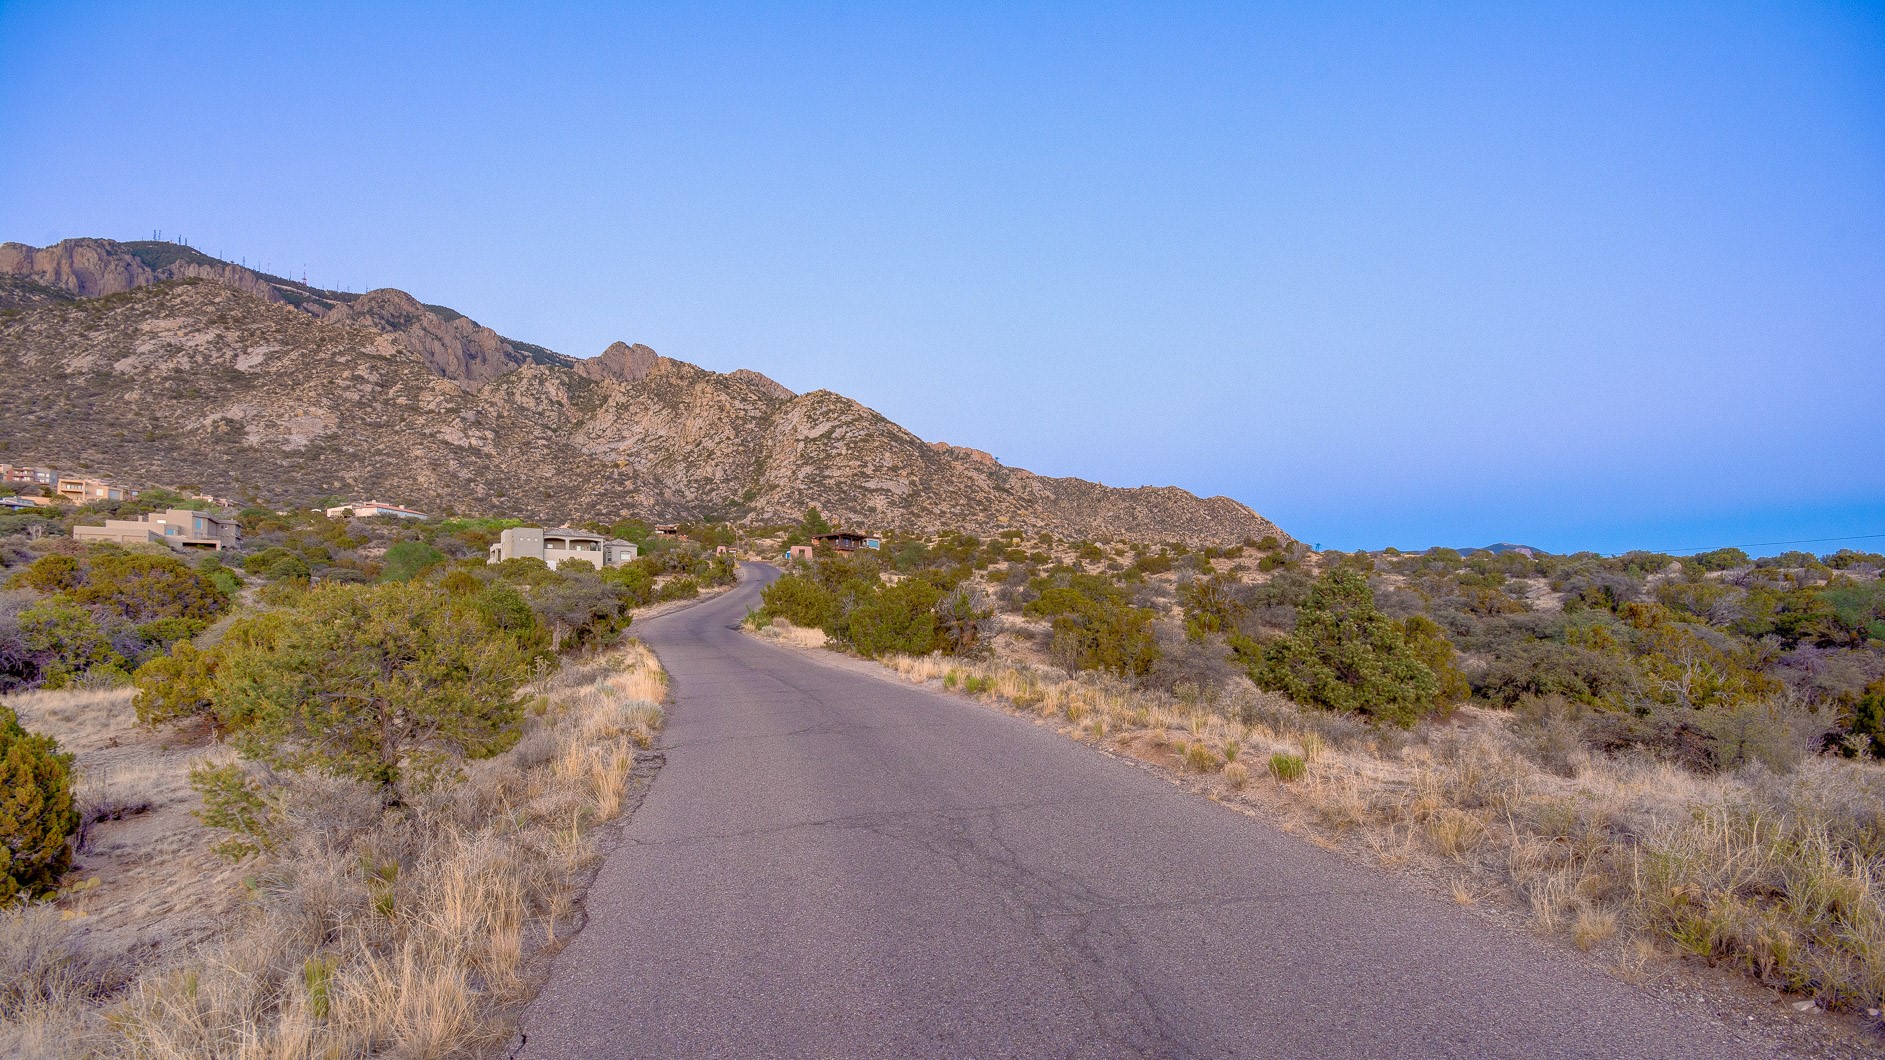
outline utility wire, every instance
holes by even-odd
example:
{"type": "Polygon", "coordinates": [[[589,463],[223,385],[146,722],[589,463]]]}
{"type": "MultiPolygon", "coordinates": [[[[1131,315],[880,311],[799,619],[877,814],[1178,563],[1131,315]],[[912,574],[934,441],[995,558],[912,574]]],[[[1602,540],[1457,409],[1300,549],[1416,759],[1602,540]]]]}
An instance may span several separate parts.
{"type": "MultiPolygon", "coordinates": [[[[1786,545],[1881,539],[1885,539],[1885,533],[1877,534],[1765,542],[1658,550],[1630,550],[1634,551],[1653,551],[1662,554],[1672,555],[1680,553],[1705,552],[1726,548],[1736,548],[1747,549],[1786,545]]],[[[1619,556],[1626,553],[1615,553],[1612,557],[1619,556]]]]}

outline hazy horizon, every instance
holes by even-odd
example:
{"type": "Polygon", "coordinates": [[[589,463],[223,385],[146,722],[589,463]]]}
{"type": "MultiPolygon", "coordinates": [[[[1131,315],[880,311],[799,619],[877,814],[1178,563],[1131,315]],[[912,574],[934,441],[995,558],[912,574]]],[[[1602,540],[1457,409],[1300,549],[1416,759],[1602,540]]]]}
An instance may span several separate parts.
{"type": "Polygon", "coordinates": [[[1885,10],[1798,5],[1396,8],[1114,7],[1073,19],[1044,9],[827,7],[787,13],[756,7],[322,8],[318,17],[196,4],[158,10],[21,2],[0,7],[0,239],[183,237],[204,252],[333,288],[398,287],[514,338],[589,357],[619,338],[719,371],[753,368],[798,391],[826,388],[859,400],[924,438],[974,447],[1037,473],[1234,496],[1308,542],[1343,549],[1519,542],[1555,551],[1869,549],[1885,540],[1885,127],[1885,10]]]}

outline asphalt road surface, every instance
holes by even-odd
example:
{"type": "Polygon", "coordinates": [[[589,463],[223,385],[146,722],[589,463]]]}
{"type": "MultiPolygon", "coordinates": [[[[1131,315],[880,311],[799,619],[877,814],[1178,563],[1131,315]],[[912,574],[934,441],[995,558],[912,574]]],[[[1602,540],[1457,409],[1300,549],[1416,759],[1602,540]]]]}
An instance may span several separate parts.
{"type": "Polygon", "coordinates": [[[734,627],[774,570],[749,564],[747,582],[725,596],[636,626],[670,671],[677,697],[663,741],[666,761],[588,895],[589,924],[557,958],[549,982],[524,1019],[524,1057],[1734,1057],[1769,1055],[1714,1023],[1632,989],[1544,942],[1488,924],[1377,872],[1178,788],[1146,770],[982,705],[828,666],[740,634],[734,627]]]}

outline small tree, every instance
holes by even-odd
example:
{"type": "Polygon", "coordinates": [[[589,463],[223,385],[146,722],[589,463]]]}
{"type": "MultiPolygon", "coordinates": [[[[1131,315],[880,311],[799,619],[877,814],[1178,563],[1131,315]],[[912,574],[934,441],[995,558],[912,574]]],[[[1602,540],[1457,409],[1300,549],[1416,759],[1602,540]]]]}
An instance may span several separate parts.
{"type": "Polygon", "coordinates": [[[252,719],[239,736],[244,753],[285,769],[311,769],[377,784],[387,808],[402,803],[410,781],[435,777],[458,756],[477,758],[496,753],[513,743],[522,711],[513,697],[526,674],[526,653],[511,635],[495,630],[472,604],[416,583],[394,583],[378,586],[337,586],[308,593],[291,620],[253,643],[225,647],[216,690],[219,710],[252,719]]]}
{"type": "Polygon", "coordinates": [[[1352,567],[1337,567],[1324,575],[1299,609],[1294,633],[1264,645],[1250,666],[1251,678],[1261,687],[1282,693],[1301,703],[1344,712],[1360,713],[1405,727],[1438,705],[1439,685],[1434,674],[1409,645],[1401,626],[1378,610],[1364,574],[1352,567]]]}
{"type": "Polygon", "coordinates": [[[80,820],[74,804],[70,775],[72,756],[59,753],[53,738],[23,731],[13,710],[0,704],[0,906],[22,896],[40,896],[51,892],[70,863],[71,851],[66,840],[76,831],[80,820]]]}
{"type": "Polygon", "coordinates": [[[819,535],[833,532],[833,527],[816,506],[812,505],[807,508],[799,527],[801,534],[807,539],[813,538],[819,535]]]}

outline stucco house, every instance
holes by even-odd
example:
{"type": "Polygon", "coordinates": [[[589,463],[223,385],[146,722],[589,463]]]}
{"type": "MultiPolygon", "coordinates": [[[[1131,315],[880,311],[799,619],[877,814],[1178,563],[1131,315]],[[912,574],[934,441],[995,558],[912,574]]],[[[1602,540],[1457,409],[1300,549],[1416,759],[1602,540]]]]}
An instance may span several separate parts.
{"type": "Polygon", "coordinates": [[[185,509],[170,509],[165,511],[149,513],[134,520],[107,520],[103,526],[74,526],[73,539],[85,542],[106,542],[122,544],[160,543],[179,550],[220,550],[236,546],[239,539],[239,525],[233,517],[185,509]]]}
{"type": "Polygon", "coordinates": [[[570,559],[588,563],[597,568],[624,566],[638,558],[639,546],[624,540],[607,538],[603,535],[569,528],[550,529],[518,527],[503,530],[498,541],[490,546],[487,562],[494,563],[520,558],[537,558],[553,568],[570,559]]]}
{"type": "Polygon", "coordinates": [[[55,487],[57,496],[79,505],[102,500],[116,501],[136,497],[136,491],[126,490],[96,478],[72,478],[59,476],[55,487]]]}

